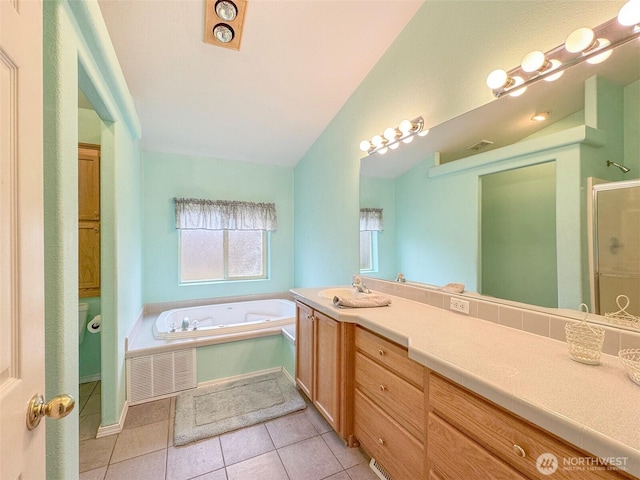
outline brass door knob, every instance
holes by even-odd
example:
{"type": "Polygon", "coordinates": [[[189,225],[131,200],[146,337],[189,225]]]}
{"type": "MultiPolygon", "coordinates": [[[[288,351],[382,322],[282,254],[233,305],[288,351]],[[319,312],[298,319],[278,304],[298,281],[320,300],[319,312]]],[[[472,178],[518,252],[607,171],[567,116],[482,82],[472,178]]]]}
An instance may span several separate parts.
{"type": "Polygon", "coordinates": [[[75,401],[72,396],[65,394],[56,397],[45,403],[43,395],[37,394],[32,397],[29,403],[26,420],[28,430],[32,430],[38,426],[43,416],[46,416],[53,419],[59,419],[68,415],[73,409],[75,405],[75,401]]]}

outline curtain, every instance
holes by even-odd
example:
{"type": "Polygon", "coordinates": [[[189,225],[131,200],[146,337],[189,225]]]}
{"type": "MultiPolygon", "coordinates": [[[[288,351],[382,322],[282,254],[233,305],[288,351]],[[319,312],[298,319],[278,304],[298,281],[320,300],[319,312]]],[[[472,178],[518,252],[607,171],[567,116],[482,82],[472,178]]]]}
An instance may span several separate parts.
{"type": "Polygon", "coordinates": [[[184,198],[175,198],[176,229],[236,230],[260,230],[275,231],[277,227],[277,217],[274,203],[258,203],[237,201],[211,200],[184,198]]]}
{"type": "Polygon", "coordinates": [[[360,208],[360,231],[383,231],[383,215],[382,213],[383,209],[379,208],[360,208]]]}

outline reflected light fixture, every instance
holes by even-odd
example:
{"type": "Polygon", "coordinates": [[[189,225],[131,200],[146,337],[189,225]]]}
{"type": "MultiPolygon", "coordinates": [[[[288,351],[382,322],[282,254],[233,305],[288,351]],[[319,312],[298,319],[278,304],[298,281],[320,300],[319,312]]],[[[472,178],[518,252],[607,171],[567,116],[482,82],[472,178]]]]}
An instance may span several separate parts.
{"type": "Polygon", "coordinates": [[[362,140],[359,145],[360,150],[370,155],[374,153],[385,154],[389,149],[396,150],[400,145],[400,143],[410,143],[414,136],[426,136],[430,130],[424,128],[424,120],[421,116],[411,120],[404,120],[396,127],[390,127],[384,130],[383,135],[376,135],[370,140],[362,140]]]}
{"type": "Polygon", "coordinates": [[[234,50],[239,50],[243,26],[247,3],[247,0],[205,0],[205,42],[211,44],[234,50]]]}
{"type": "Polygon", "coordinates": [[[553,81],[561,77],[565,70],[580,63],[598,64],[609,58],[615,48],[640,37],[640,0],[629,0],[620,10],[617,18],[612,19],[593,29],[585,27],[579,28],[569,34],[564,44],[557,47],[545,53],[538,51],[529,52],[522,60],[521,65],[508,71],[501,69],[494,70],[488,75],[486,83],[497,98],[507,95],[518,96],[524,93],[527,86],[540,80],[553,81]]]}
{"type": "Polygon", "coordinates": [[[531,118],[532,121],[536,121],[539,122],[547,120],[550,116],[550,111],[545,111],[547,112],[539,112],[534,114],[531,118]]]}

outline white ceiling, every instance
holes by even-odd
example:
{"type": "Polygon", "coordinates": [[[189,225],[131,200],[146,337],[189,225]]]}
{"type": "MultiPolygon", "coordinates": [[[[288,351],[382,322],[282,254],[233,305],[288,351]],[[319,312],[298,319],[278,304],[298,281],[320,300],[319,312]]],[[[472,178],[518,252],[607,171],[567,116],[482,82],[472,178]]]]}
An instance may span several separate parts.
{"type": "MultiPolygon", "coordinates": [[[[357,88],[423,3],[419,0],[249,0],[240,51],[229,50],[204,43],[204,0],[99,0],[99,4],[142,124],[141,146],[144,150],[286,166],[295,166],[357,88]]],[[[558,81],[541,86],[532,86],[523,97],[499,99],[450,120],[426,124],[432,129],[428,135],[383,156],[373,155],[361,163],[363,175],[394,178],[425,158],[426,153],[440,152],[443,163],[475,153],[466,148],[484,138],[495,142],[489,149],[513,143],[546,126],[529,121],[532,112],[551,110],[553,123],[583,108],[583,80],[596,73],[624,86],[640,76],[640,42],[635,42],[624,52],[617,53],[600,66],[574,67],[558,81]]],[[[591,17],[608,19],[619,7],[622,1],[585,3],[566,1],[569,7],[577,4],[591,13],[584,19],[570,18],[574,22],[596,26],[591,17]]],[[[468,46],[463,42],[458,45],[450,37],[446,45],[448,58],[462,58],[468,46]]],[[[450,78],[423,88],[438,96],[448,97],[450,78]]],[[[512,36],[507,44],[502,45],[500,55],[507,55],[508,49],[525,52],[512,36]]],[[[491,18],[483,18],[476,27],[486,32],[492,28],[491,18]]],[[[430,25],[434,29],[450,29],[451,25],[430,25]]],[[[537,6],[544,18],[551,13],[537,6]]],[[[551,31],[563,30],[557,25],[548,27],[551,31]]]]}
{"type": "Polygon", "coordinates": [[[221,48],[203,43],[204,0],[100,0],[99,4],[119,61],[136,105],[143,131],[141,145],[144,150],[195,155],[224,159],[292,166],[299,161],[422,4],[422,0],[288,1],[249,0],[240,51],[221,48]]]}

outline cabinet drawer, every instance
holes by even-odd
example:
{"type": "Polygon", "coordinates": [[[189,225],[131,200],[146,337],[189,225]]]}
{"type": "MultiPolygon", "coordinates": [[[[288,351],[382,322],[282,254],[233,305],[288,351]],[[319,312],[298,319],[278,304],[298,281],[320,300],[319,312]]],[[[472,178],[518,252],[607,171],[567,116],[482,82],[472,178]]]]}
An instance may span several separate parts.
{"type": "Polygon", "coordinates": [[[375,405],[361,392],[356,388],[355,393],[355,404],[354,427],[355,435],[363,446],[389,473],[394,480],[414,480],[423,478],[424,464],[424,447],[418,441],[388,415],[375,405]]]}
{"type": "Polygon", "coordinates": [[[356,386],[401,425],[419,440],[423,438],[424,432],[424,393],[417,388],[359,352],[355,356],[355,376],[356,386]]]}
{"type": "Polygon", "coordinates": [[[505,463],[498,459],[478,444],[470,439],[452,426],[434,414],[430,413],[428,419],[428,453],[430,468],[430,473],[434,470],[440,473],[445,478],[457,479],[492,480],[525,480],[527,479],[505,463]]]}
{"type": "Polygon", "coordinates": [[[590,479],[620,479],[626,477],[614,470],[593,469],[577,471],[569,465],[563,469],[563,461],[593,461],[589,455],[497,406],[454,384],[434,374],[429,375],[429,400],[430,410],[446,420],[454,426],[514,467],[528,477],[542,480],[550,478],[537,470],[536,461],[542,453],[551,453],[557,457],[559,465],[557,471],[553,475],[553,479],[575,479],[577,475],[588,474],[590,479]]]}
{"type": "Polygon", "coordinates": [[[414,384],[422,390],[424,387],[424,367],[416,362],[408,358],[408,354],[406,349],[394,343],[380,337],[360,327],[356,328],[355,342],[356,348],[377,361],[379,363],[394,371],[397,374],[414,384]]]}

